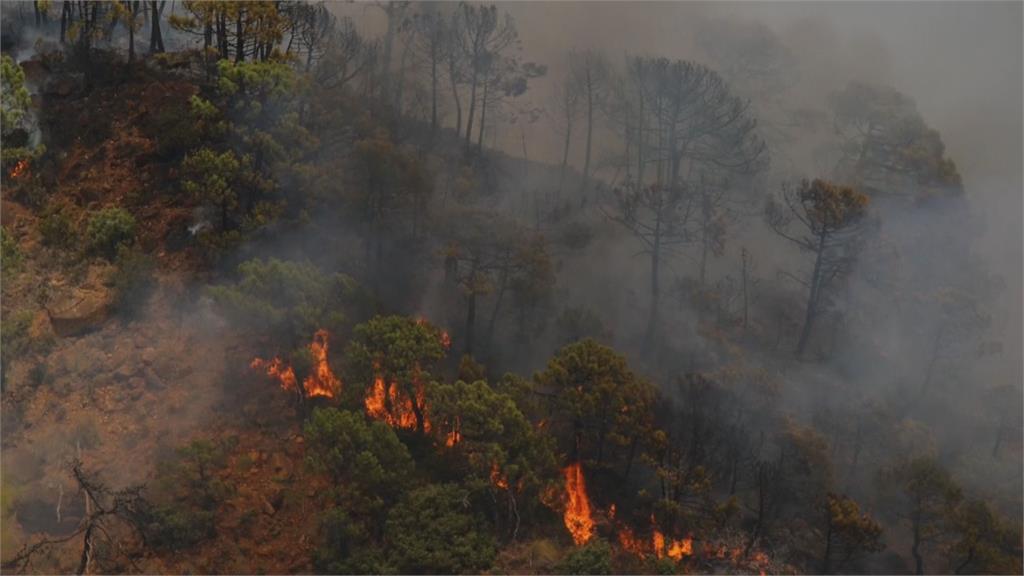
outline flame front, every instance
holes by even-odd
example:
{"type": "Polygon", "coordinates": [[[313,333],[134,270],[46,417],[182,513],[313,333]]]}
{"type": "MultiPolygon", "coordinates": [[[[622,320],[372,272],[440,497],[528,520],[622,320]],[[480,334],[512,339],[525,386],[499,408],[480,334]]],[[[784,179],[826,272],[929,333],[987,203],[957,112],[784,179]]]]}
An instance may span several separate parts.
{"type": "MultiPolygon", "coordinates": [[[[316,332],[310,345],[310,349],[314,363],[310,374],[303,380],[302,387],[306,397],[318,397],[333,398],[339,393],[342,383],[331,371],[327,358],[329,334],[326,330],[321,329],[316,332]]],[[[260,358],[255,358],[250,365],[253,369],[264,369],[267,375],[279,381],[281,388],[287,391],[294,391],[298,389],[298,382],[293,368],[278,357],[268,361],[260,358]]]]}
{"type": "Polygon", "coordinates": [[[17,178],[21,176],[26,173],[29,167],[29,162],[27,159],[19,160],[11,170],[9,174],[11,178],[17,178]]]}
{"type": "Polygon", "coordinates": [[[595,527],[591,514],[590,504],[580,463],[578,462],[566,467],[563,471],[565,478],[565,484],[568,501],[564,515],[564,522],[576,545],[581,546],[587,542],[593,535],[595,527]]]}

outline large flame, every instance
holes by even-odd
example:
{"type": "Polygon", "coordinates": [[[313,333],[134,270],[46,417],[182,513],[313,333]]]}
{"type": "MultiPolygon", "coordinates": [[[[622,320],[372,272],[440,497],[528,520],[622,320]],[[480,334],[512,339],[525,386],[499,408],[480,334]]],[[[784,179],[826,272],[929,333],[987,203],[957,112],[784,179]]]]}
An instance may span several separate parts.
{"type": "Polygon", "coordinates": [[[423,416],[424,424],[424,432],[429,432],[431,427],[426,411],[426,405],[422,383],[418,380],[414,381],[415,399],[408,396],[396,382],[385,383],[383,376],[376,376],[372,388],[365,398],[364,403],[367,413],[371,417],[385,422],[394,428],[416,429],[418,424],[414,407],[418,408],[423,416]]]}
{"type": "Polygon", "coordinates": [[[593,535],[595,527],[591,514],[590,504],[580,463],[577,462],[566,467],[563,471],[565,478],[565,486],[568,500],[564,514],[564,522],[576,545],[580,546],[586,543],[593,535]]]}
{"type": "Polygon", "coordinates": [[[27,159],[20,159],[11,170],[9,174],[11,178],[17,178],[28,172],[29,162],[27,159]]]}
{"type": "MultiPolygon", "coordinates": [[[[326,330],[320,329],[315,334],[309,347],[313,358],[313,364],[310,374],[303,380],[302,387],[306,397],[318,397],[333,398],[340,392],[341,382],[331,370],[327,359],[329,335],[326,330]]],[[[276,356],[270,361],[259,358],[255,358],[250,365],[253,369],[263,369],[267,375],[279,381],[281,388],[287,391],[298,391],[298,383],[293,367],[276,356]]]]}

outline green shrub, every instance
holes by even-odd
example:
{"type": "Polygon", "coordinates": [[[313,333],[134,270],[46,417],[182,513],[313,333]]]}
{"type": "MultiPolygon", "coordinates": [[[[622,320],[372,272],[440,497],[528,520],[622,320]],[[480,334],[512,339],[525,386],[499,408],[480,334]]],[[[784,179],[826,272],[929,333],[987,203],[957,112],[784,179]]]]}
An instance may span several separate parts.
{"type": "Polygon", "coordinates": [[[135,218],[129,213],[121,208],[113,207],[102,209],[91,216],[88,222],[86,233],[89,248],[98,253],[108,257],[113,257],[116,253],[119,246],[131,244],[133,239],[136,226],[135,218]]]}
{"type": "Polygon", "coordinates": [[[386,538],[390,545],[390,558],[400,573],[423,573],[448,574],[477,573],[491,567],[496,555],[496,543],[487,522],[466,507],[467,494],[461,487],[451,484],[441,485],[429,484],[408,492],[405,498],[390,511],[385,527],[386,538]]]}
{"type": "Polygon", "coordinates": [[[57,248],[66,248],[74,246],[78,240],[78,236],[68,208],[63,206],[48,209],[39,222],[39,229],[44,245],[57,248]]]}
{"type": "Polygon", "coordinates": [[[558,571],[563,574],[576,574],[580,575],[589,574],[612,574],[611,560],[612,552],[610,545],[602,539],[595,538],[584,546],[572,550],[559,565],[558,571]]]}
{"type": "Polygon", "coordinates": [[[225,311],[230,319],[243,328],[261,333],[273,334],[281,341],[292,346],[307,342],[316,329],[323,327],[334,334],[344,325],[345,317],[342,311],[359,290],[352,278],[339,274],[329,276],[311,263],[284,261],[271,258],[267,260],[253,259],[238,265],[238,280],[233,283],[209,288],[208,293],[225,311]]]}
{"type": "Polygon", "coordinates": [[[22,255],[18,246],[17,240],[13,237],[4,229],[0,227],[0,267],[3,271],[4,276],[17,272],[20,268],[22,261],[22,255]]]}
{"type": "Polygon", "coordinates": [[[176,505],[158,506],[149,510],[144,525],[148,543],[156,549],[171,550],[181,550],[194,546],[203,540],[213,536],[215,532],[215,515],[214,511],[196,510],[176,505]]]}
{"type": "Polygon", "coordinates": [[[144,303],[154,283],[153,273],[155,269],[155,263],[154,259],[137,248],[122,245],[118,247],[114,270],[111,276],[111,282],[115,295],[114,306],[117,312],[128,315],[135,313],[144,303]]]}

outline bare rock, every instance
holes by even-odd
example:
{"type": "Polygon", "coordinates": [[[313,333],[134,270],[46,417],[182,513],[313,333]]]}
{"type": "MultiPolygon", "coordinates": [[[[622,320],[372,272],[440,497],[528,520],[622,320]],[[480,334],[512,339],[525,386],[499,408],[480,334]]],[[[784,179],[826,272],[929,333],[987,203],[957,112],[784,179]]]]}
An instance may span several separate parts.
{"type": "Polygon", "coordinates": [[[111,291],[103,287],[94,288],[71,288],[56,295],[47,309],[48,316],[54,332],[58,335],[64,337],[81,334],[97,327],[109,317],[113,298],[111,291]]]}

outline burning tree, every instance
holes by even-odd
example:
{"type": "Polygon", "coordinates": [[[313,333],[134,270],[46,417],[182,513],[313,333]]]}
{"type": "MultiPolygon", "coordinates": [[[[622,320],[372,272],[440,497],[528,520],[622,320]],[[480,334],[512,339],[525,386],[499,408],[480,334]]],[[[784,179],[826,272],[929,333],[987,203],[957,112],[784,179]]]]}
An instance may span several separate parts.
{"type": "Polygon", "coordinates": [[[447,353],[446,334],[427,322],[401,316],[378,316],[363,324],[356,326],[345,353],[346,366],[345,374],[354,392],[351,396],[355,402],[364,404],[368,414],[395,427],[414,429],[422,434],[431,430],[427,403],[428,389],[434,388],[433,373],[447,353]]]}

